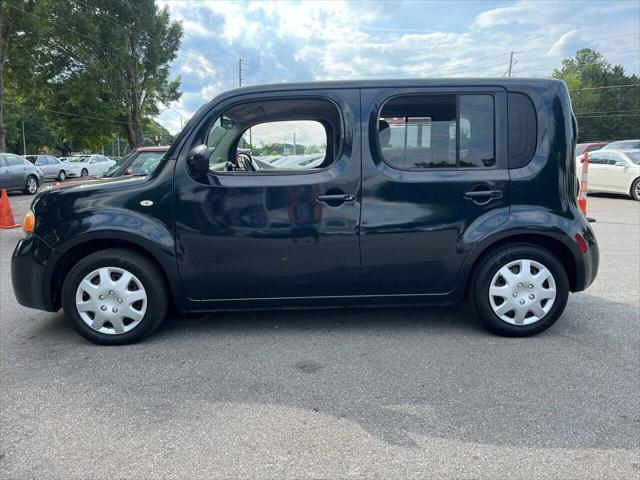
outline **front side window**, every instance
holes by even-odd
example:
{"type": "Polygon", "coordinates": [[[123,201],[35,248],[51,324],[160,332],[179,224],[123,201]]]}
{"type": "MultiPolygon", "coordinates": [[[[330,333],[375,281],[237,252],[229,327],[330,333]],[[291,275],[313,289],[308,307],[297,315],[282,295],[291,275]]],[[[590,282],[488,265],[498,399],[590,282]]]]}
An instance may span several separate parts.
{"type": "Polygon", "coordinates": [[[494,131],[494,103],[492,95],[425,95],[423,96],[406,96],[394,98],[384,105],[378,123],[378,140],[381,155],[385,162],[395,168],[407,170],[418,170],[434,168],[487,168],[495,166],[494,131]]]}
{"type": "Polygon", "coordinates": [[[267,100],[240,104],[227,110],[212,123],[207,136],[207,144],[210,154],[210,172],[247,173],[255,174],[284,172],[295,173],[303,173],[328,167],[336,160],[343,136],[342,131],[341,116],[336,106],[331,102],[321,99],[267,100]]]}
{"type": "Polygon", "coordinates": [[[24,161],[22,158],[12,154],[9,154],[5,156],[7,163],[8,166],[20,166],[24,165],[24,161]]]}

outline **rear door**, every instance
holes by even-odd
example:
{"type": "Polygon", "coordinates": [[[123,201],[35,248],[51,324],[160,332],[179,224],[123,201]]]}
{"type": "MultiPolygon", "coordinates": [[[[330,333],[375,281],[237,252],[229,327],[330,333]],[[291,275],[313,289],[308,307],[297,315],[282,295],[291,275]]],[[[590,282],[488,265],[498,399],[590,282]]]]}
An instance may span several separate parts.
{"type": "Polygon", "coordinates": [[[494,228],[507,220],[509,213],[509,176],[507,168],[506,125],[506,93],[499,88],[467,88],[461,91],[442,88],[390,89],[363,89],[362,94],[362,110],[367,133],[363,135],[363,198],[361,224],[361,251],[365,294],[445,294],[453,289],[469,245],[478,240],[484,231],[473,225],[490,225],[494,228]]]}
{"type": "MultiPolygon", "coordinates": [[[[608,168],[606,164],[606,150],[602,150],[589,154],[588,175],[588,190],[606,190],[606,185],[605,178],[608,168]]],[[[580,168],[583,169],[583,163],[580,168]]]]}

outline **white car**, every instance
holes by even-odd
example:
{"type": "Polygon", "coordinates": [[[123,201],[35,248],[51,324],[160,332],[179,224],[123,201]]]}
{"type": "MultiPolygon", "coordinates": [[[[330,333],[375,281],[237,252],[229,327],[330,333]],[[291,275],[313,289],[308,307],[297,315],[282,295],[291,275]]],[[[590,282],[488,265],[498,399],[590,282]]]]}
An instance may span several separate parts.
{"type": "Polygon", "coordinates": [[[81,155],[75,156],[67,160],[67,164],[69,168],[67,172],[68,177],[102,176],[115,162],[102,155],[95,155],[81,155]]]}
{"type": "MultiPolygon", "coordinates": [[[[588,181],[588,192],[595,192],[618,193],[629,195],[634,199],[640,201],[640,150],[613,150],[603,149],[589,154],[588,181]]],[[[578,178],[581,179],[582,166],[580,163],[577,167],[578,178]]]]}

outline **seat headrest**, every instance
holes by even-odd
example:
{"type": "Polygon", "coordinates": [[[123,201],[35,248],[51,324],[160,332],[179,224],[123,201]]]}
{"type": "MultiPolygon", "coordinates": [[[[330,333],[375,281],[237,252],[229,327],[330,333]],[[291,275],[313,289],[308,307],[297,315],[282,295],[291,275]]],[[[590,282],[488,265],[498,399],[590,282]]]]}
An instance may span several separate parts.
{"type": "Polygon", "coordinates": [[[390,126],[388,122],[384,120],[379,120],[378,131],[379,140],[380,148],[384,148],[389,144],[391,133],[390,126]]]}

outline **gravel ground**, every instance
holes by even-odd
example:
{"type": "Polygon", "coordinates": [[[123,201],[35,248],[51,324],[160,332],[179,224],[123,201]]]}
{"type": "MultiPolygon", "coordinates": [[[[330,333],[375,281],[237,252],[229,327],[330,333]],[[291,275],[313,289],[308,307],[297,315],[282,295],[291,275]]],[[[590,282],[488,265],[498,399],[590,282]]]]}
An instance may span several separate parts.
{"type": "MultiPolygon", "coordinates": [[[[602,255],[599,277],[588,291],[572,295],[563,317],[551,330],[530,339],[499,338],[484,331],[466,308],[413,308],[230,313],[194,317],[172,316],[154,336],[139,345],[114,348],[95,347],[73,333],[60,313],[37,312],[17,305],[10,284],[10,255],[21,234],[20,230],[0,231],[0,477],[12,479],[51,478],[79,479],[228,478],[563,478],[640,478],[640,283],[640,203],[620,197],[597,196],[588,201],[602,255]]],[[[15,215],[21,218],[32,199],[21,195],[10,195],[15,215]]]]}

